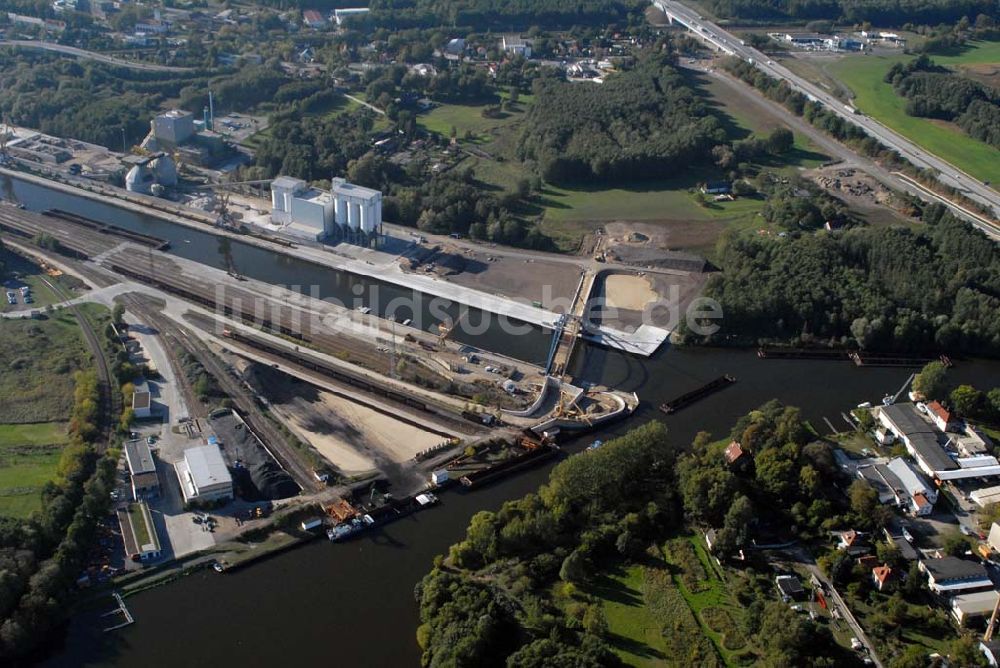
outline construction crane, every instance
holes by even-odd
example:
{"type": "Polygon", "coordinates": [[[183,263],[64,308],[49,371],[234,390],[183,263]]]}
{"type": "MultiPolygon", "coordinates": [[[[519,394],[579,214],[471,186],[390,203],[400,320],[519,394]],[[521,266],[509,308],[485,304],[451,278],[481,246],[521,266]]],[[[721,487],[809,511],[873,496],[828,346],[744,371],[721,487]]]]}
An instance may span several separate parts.
{"type": "Polygon", "coordinates": [[[991,616],[985,633],[983,637],[983,642],[987,643],[991,641],[1000,609],[1000,597],[998,597],[991,616]]]}

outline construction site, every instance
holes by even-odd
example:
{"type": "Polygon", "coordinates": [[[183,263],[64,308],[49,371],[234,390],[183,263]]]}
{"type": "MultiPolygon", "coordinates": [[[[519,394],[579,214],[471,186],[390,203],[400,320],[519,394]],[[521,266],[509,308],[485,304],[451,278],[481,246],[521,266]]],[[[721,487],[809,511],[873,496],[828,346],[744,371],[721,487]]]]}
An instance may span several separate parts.
{"type": "MultiPolygon", "coordinates": [[[[370,308],[345,305],[205,264],[170,252],[185,239],[138,231],[64,210],[40,213],[0,204],[0,228],[10,244],[38,251],[36,241],[46,238],[45,254],[90,287],[79,300],[124,304],[130,317],[154,334],[165,354],[156,366],[171,369],[181,403],[158,434],[179,431],[188,442],[220,443],[238,499],[218,512],[219,524],[210,535],[171,539],[182,523],[164,511],[166,556],[234,538],[267,520],[246,505],[263,502],[279,507],[354,498],[352,507],[363,508],[351,494],[375,486],[388,497],[368,500],[367,513],[387,505],[398,515],[416,496],[452,483],[476,486],[557,454],[559,440],[631,414],[639,397],[602,387],[580,388],[564,373],[582,336],[600,336],[600,325],[584,333],[584,304],[594,288],[596,272],[579,273],[566,312],[532,317],[550,326],[535,354],[536,363],[457,340],[469,312],[457,311],[414,327],[405,317],[382,317],[370,308]],[[207,401],[194,387],[201,373],[211,380],[217,394],[207,401]],[[190,415],[190,423],[175,422],[175,415],[190,415]],[[197,362],[196,374],[185,373],[197,362]]],[[[549,313],[539,306],[516,306],[528,314],[549,313]]],[[[154,508],[153,521],[160,522],[161,509],[154,508]]],[[[442,293],[456,286],[437,285],[442,293]]]]}

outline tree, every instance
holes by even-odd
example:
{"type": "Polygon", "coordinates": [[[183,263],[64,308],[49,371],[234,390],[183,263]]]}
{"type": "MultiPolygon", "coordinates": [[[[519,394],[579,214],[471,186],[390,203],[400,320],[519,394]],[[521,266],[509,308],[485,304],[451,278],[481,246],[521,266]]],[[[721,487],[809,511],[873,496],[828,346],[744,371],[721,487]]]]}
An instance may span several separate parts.
{"type": "Polygon", "coordinates": [[[768,151],[774,154],[783,154],[791,150],[794,144],[794,135],[789,129],[782,127],[778,127],[771,132],[767,140],[768,151]]]}
{"type": "Polygon", "coordinates": [[[953,665],[965,668],[986,667],[990,665],[986,659],[985,655],[980,651],[978,640],[969,635],[965,635],[955,640],[949,645],[948,656],[953,665]]]}
{"type": "Polygon", "coordinates": [[[115,325],[120,325],[124,323],[124,318],[125,308],[123,304],[116,302],[112,310],[112,320],[115,325]]]}
{"type": "Polygon", "coordinates": [[[961,557],[971,548],[970,540],[964,535],[956,531],[946,536],[942,544],[942,551],[950,556],[961,557]]]}
{"type": "Polygon", "coordinates": [[[590,573],[590,567],[585,556],[578,550],[574,550],[564,559],[559,572],[559,577],[564,581],[578,584],[586,581],[590,573]]]}
{"type": "Polygon", "coordinates": [[[726,515],[722,529],[717,533],[716,550],[723,554],[732,553],[747,543],[749,539],[749,526],[754,517],[753,507],[750,501],[746,496],[740,495],[735,500],[726,515]]]}
{"type": "Polygon", "coordinates": [[[951,408],[957,412],[961,417],[973,417],[981,413],[985,403],[985,397],[982,392],[967,384],[962,384],[955,388],[951,393],[949,397],[951,408]]]}
{"type": "Polygon", "coordinates": [[[880,505],[878,495],[875,489],[865,480],[857,479],[852,482],[849,488],[848,493],[851,510],[860,518],[870,517],[880,505]]]}
{"type": "Polygon", "coordinates": [[[995,387],[988,392],[987,397],[991,415],[990,418],[995,421],[1000,421],[1000,387],[995,387]]]}
{"type": "Polygon", "coordinates": [[[943,363],[939,361],[932,361],[923,367],[923,369],[914,377],[913,386],[914,391],[919,393],[929,400],[943,398],[947,392],[947,370],[943,363]]]}

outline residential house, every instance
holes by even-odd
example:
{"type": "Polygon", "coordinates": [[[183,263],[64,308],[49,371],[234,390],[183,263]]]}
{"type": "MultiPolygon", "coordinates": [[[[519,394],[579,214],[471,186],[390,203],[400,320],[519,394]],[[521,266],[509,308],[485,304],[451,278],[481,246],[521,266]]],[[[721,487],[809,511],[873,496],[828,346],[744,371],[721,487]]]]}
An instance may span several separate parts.
{"type": "Polygon", "coordinates": [[[886,586],[894,579],[895,574],[892,568],[886,564],[882,564],[872,569],[872,575],[873,581],[876,587],[880,592],[885,590],[886,586]]]}
{"type": "Polygon", "coordinates": [[[308,26],[315,29],[321,28],[326,25],[326,20],[320,12],[315,10],[305,10],[303,13],[303,22],[308,26]]]}
{"type": "Polygon", "coordinates": [[[953,426],[955,421],[954,416],[937,401],[931,401],[926,405],[929,416],[937,428],[944,432],[948,432],[953,426]]]}
{"type": "Polygon", "coordinates": [[[780,595],[784,601],[797,600],[801,600],[805,595],[805,590],[801,582],[796,575],[780,575],[775,578],[775,583],[780,595]]]}
{"type": "Polygon", "coordinates": [[[847,531],[837,533],[838,538],[837,549],[845,551],[852,556],[859,556],[870,552],[871,547],[866,538],[860,533],[852,529],[847,531]]]}
{"type": "Polygon", "coordinates": [[[739,442],[733,441],[724,449],[724,457],[728,465],[733,465],[743,457],[744,457],[746,453],[739,442]]]}

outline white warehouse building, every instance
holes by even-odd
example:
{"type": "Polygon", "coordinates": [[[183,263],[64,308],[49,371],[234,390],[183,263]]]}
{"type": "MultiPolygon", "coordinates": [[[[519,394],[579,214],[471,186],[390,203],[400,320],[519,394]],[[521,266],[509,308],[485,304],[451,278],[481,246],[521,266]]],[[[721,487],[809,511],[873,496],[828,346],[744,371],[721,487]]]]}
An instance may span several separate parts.
{"type": "Polygon", "coordinates": [[[289,234],[315,239],[328,238],[366,245],[377,239],[381,231],[382,217],[382,192],[347,183],[343,178],[333,178],[331,192],[309,187],[305,181],[280,175],[271,183],[272,203],[272,222],[284,225],[289,234]]]}

